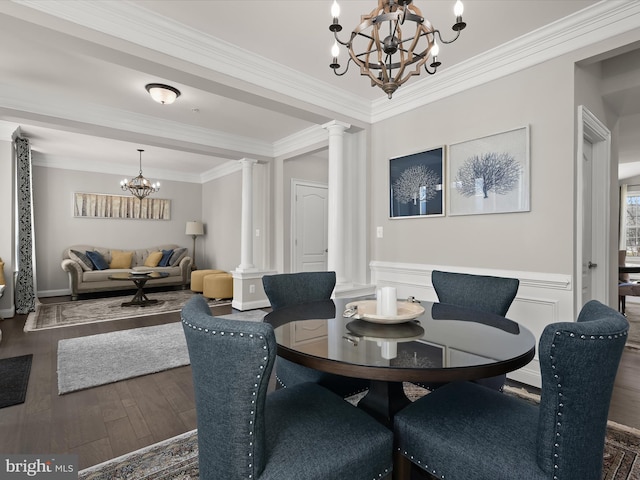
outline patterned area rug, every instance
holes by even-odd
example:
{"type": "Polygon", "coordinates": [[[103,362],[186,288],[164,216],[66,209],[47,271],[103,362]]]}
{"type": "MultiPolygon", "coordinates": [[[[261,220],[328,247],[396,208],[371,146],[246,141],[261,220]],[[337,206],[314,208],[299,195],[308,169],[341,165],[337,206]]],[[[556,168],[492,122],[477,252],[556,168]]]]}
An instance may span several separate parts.
{"type": "MultiPolygon", "coordinates": [[[[199,480],[198,461],[197,430],[194,430],[181,435],[86,469],[79,472],[79,480],[199,480]]],[[[640,431],[609,422],[604,453],[603,480],[640,480],[640,431]]],[[[535,395],[530,394],[523,390],[505,387],[509,394],[528,396],[535,399],[535,395]]],[[[406,391],[409,396],[419,395],[419,392],[406,391]]]]}
{"type": "MultiPolygon", "coordinates": [[[[182,306],[195,294],[189,290],[173,290],[161,292],[152,292],[148,294],[149,298],[158,299],[158,303],[144,307],[122,307],[122,303],[130,300],[133,294],[125,296],[86,300],[82,300],[51,304],[37,303],[35,312],[29,314],[25,323],[24,331],[28,332],[38,330],[71,326],[87,323],[101,322],[180,311],[182,306]]],[[[230,305],[231,300],[216,300],[210,299],[208,303],[212,306],[230,305]]]]}

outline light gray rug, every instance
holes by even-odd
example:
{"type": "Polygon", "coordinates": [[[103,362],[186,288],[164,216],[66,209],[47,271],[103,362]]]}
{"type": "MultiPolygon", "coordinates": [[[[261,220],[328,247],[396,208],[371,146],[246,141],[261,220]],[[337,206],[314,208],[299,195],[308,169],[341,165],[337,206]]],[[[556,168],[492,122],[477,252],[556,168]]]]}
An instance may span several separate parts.
{"type": "MultiPolygon", "coordinates": [[[[131,300],[133,293],[125,296],[113,297],[57,303],[37,303],[35,312],[29,314],[25,323],[24,332],[37,330],[73,326],[82,324],[118,320],[128,318],[153,315],[180,311],[184,304],[195,294],[189,290],[170,290],[172,291],[152,292],[148,293],[149,298],[158,300],[157,304],[144,307],[122,307],[122,303],[131,300]]],[[[229,305],[232,300],[218,300],[208,299],[209,306],[229,305]]]]}
{"type": "MultiPolygon", "coordinates": [[[[60,340],[58,344],[58,360],[57,365],[59,394],[63,394],[182,366],[189,365],[189,358],[181,321],[168,324],[125,330],[70,339],[60,340]]],[[[261,321],[266,312],[261,309],[244,312],[236,312],[220,317],[237,320],[261,321]]]]}

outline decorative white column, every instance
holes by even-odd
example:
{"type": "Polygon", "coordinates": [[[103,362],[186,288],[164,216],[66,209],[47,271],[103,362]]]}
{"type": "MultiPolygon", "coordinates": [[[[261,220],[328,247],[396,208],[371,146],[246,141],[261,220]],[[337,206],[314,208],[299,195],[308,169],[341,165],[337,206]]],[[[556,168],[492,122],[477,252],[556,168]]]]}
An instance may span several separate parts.
{"type": "Polygon", "coordinates": [[[345,258],[345,207],[344,203],[346,186],[344,180],[345,175],[344,158],[344,133],[351,125],[338,121],[331,121],[322,126],[329,131],[328,168],[328,252],[327,261],[328,271],[336,271],[336,284],[347,284],[345,258]]]}
{"type": "Polygon", "coordinates": [[[255,269],[253,262],[253,167],[257,162],[256,160],[244,158],[240,162],[242,166],[242,199],[241,222],[241,262],[237,269],[239,271],[247,271],[255,269]]]}

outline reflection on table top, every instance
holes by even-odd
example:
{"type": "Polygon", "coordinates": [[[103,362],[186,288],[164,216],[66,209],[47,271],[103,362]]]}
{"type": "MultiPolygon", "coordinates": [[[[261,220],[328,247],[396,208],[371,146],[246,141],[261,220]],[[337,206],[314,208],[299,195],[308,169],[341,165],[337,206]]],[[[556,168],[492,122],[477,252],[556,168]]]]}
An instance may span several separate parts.
{"type": "Polygon", "coordinates": [[[121,280],[128,280],[147,279],[151,279],[164,278],[170,275],[168,272],[158,272],[154,271],[152,272],[147,272],[136,274],[129,272],[115,273],[109,276],[108,279],[121,280]]]}
{"type": "Polygon", "coordinates": [[[342,317],[345,305],[354,299],[337,299],[333,301],[318,302],[285,308],[268,314],[264,320],[274,326],[279,348],[278,355],[298,363],[329,372],[380,380],[407,381],[447,381],[479,378],[508,372],[524,366],[533,358],[535,351],[535,337],[530,331],[515,322],[503,317],[447,304],[420,302],[425,309],[424,314],[410,322],[388,325],[342,317]]]}

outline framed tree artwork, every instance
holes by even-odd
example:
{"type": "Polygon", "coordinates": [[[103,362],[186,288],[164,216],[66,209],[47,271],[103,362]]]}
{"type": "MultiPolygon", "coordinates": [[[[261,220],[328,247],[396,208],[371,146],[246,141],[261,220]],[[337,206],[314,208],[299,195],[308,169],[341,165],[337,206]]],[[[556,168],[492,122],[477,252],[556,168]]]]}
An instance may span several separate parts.
{"type": "Polygon", "coordinates": [[[429,216],[444,216],[444,147],[439,147],[422,152],[390,159],[390,173],[389,177],[390,197],[390,218],[411,218],[429,216]]]}
{"type": "Polygon", "coordinates": [[[497,134],[455,144],[449,146],[448,167],[448,177],[450,184],[447,209],[449,215],[485,214],[530,211],[529,127],[526,126],[497,134]]]}

